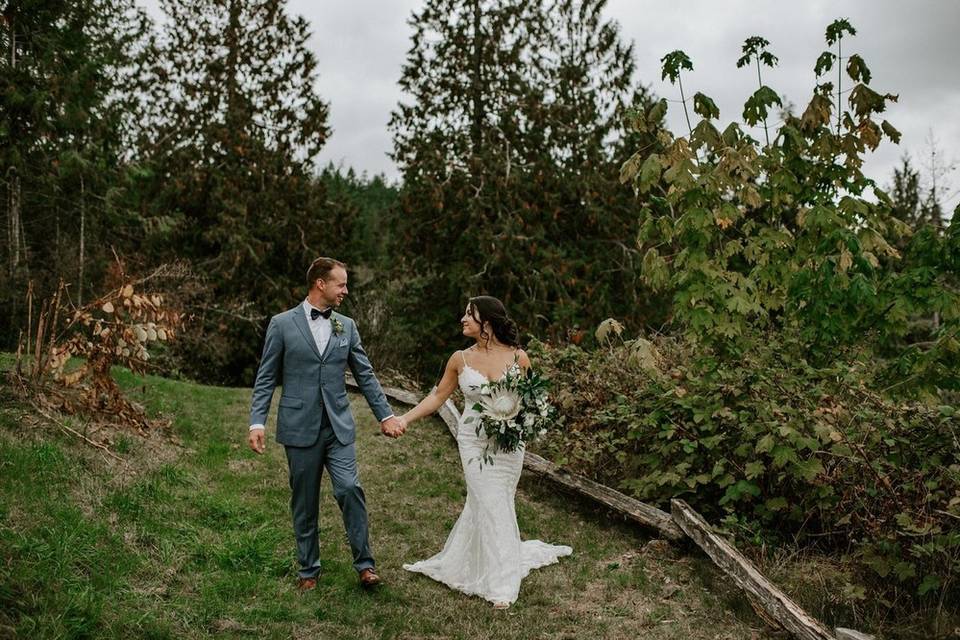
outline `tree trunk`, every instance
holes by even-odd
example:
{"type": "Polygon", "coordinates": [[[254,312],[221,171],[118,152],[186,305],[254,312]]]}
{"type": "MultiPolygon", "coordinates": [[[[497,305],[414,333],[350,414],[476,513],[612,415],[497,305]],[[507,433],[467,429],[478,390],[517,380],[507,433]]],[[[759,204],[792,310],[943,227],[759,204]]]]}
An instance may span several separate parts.
{"type": "Polygon", "coordinates": [[[82,306],[84,285],[85,242],[85,184],[82,175],[80,178],[80,226],[79,251],[78,296],[77,307],[82,306]]]}
{"type": "MultiPolygon", "coordinates": [[[[10,262],[9,266],[10,276],[13,277],[20,261],[20,240],[22,235],[21,226],[21,201],[20,180],[14,169],[8,185],[8,245],[10,253],[10,262]]],[[[12,18],[9,25],[10,31],[10,61],[11,69],[15,69],[17,60],[16,55],[16,36],[15,25],[12,18]]]]}
{"type": "Polygon", "coordinates": [[[238,133],[234,128],[239,124],[240,118],[238,112],[238,93],[237,70],[239,54],[240,9],[236,0],[231,0],[229,4],[228,26],[225,40],[227,48],[226,73],[227,103],[226,121],[231,133],[238,133]]]}
{"type": "Polygon", "coordinates": [[[21,228],[20,197],[20,181],[19,176],[13,175],[8,186],[8,243],[10,254],[10,260],[9,269],[11,277],[13,277],[19,265],[21,256],[20,251],[22,232],[21,228]]]}
{"type": "Polygon", "coordinates": [[[474,155],[480,155],[482,147],[483,99],[482,68],[482,52],[481,13],[480,0],[473,0],[473,51],[471,89],[471,97],[473,112],[472,116],[471,139],[474,155]]]}

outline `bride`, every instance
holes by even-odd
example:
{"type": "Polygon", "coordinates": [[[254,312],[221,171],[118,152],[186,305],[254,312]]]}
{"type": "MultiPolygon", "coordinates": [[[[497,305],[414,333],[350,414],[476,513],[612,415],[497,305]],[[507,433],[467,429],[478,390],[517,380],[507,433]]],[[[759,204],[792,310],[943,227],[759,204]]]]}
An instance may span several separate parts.
{"type": "Polygon", "coordinates": [[[403,567],[408,570],[421,573],[464,593],[481,597],[493,603],[496,609],[506,608],[517,599],[521,581],[532,569],[557,562],[558,558],[573,553],[569,546],[551,545],[538,540],[521,541],[516,518],[514,499],[523,461],[523,450],[493,454],[493,464],[479,464],[487,444],[486,438],[476,436],[475,423],[466,419],[478,413],[471,407],[478,399],[480,385],[496,380],[517,367],[526,370],[531,366],[528,356],[519,346],[517,328],[498,299],[486,295],[470,298],[461,322],[463,335],[474,340],[476,344],[452,355],[436,388],[415,407],[400,418],[405,426],[438,410],[459,384],[465,398],[465,407],[458,424],[457,442],[467,487],[466,502],[441,551],[432,557],[403,567]]]}

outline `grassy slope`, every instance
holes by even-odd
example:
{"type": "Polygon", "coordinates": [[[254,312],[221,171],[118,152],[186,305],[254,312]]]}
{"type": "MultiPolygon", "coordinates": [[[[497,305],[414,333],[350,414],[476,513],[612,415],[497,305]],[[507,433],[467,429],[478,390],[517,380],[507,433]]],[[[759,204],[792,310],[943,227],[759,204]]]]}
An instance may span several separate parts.
{"type": "Polygon", "coordinates": [[[98,637],[177,638],[203,637],[330,638],[764,638],[751,611],[704,559],[687,557],[590,507],[530,477],[522,479],[517,508],[522,535],[573,545],[576,554],[525,579],[518,603],[507,612],[495,612],[487,603],[452,592],[426,578],[403,571],[400,564],[430,555],[440,548],[463,503],[464,488],[454,445],[440,420],[422,422],[398,442],[382,437],[361,397],[352,399],[359,426],[358,454],[370,509],[373,546],[386,586],[373,595],[358,589],[337,508],[325,480],[321,514],[323,578],[317,592],[297,595],[285,463],[281,448],[271,441],[266,456],[256,459],[244,446],[249,390],[205,387],[157,378],[142,380],[121,373],[122,383],[152,410],[170,416],[182,447],[158,437],[118,436],[113,443],[126,462],[120,464],[14,406],[8,395],[0,403],[0,637],[98,637]]]}

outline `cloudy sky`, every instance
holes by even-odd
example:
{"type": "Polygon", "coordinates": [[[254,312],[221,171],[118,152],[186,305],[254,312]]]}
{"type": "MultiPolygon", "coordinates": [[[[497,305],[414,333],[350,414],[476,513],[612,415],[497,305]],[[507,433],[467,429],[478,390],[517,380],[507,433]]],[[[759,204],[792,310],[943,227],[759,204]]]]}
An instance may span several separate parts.
{"type": "MultiPolygon", "coordinates": [[[[639,80],[660,97],[679,98],[678,90],[660,79],[660,58],[669,51],[682,48],[692,58],[696,70],[683,81],[688,92],[700,91],[714,98],[721,111],[721,123],[740,119],[743,102],[755,88],[755,72],[735,68],[744,38],[759,34],[771,42],[770,50],[781,60],[777,68],[765,71],[764,81],[802,111],[816,82],[813,69],[818,54],[825,49],[824,30],[836,18],[849,18],[858,35],[844,42],[844,53],[860,53],[873,73],[872,87],[879,92],[899,94],[900,100],[888,110],[887,119],[904,134],[899,146],[886,142],[867,159],[866,172],[885,186],[901,155],[909,152],[918,167],[928,162],[931,136],[937,141],[944,162],[960,163],[960,41],[960,2],[953,0],[802,0],[787,3],[777,0],[688,0],[668,2],[644,0],[610,0],[605,14],[620,25],[623,39],[634,42],[639,80]]],[[[289,10],[310,20],[314,33],[311,44],[319,60],[319,92],[329,102],[333,134],[320,159],[395,178],[398,172],[387,154],[392,145],[386,125],[391,111],[402,97],[397,84],[411,33],[408,18],[424,3],[416,0],[364,0],[338,1],[290,0],[289,10]]],[[[960,203],[960,168],[948,175],[947,211],[960,203]]],[[[675,133],[686,130],[681,109],[672,104],[668,122],[675,133]]]]}

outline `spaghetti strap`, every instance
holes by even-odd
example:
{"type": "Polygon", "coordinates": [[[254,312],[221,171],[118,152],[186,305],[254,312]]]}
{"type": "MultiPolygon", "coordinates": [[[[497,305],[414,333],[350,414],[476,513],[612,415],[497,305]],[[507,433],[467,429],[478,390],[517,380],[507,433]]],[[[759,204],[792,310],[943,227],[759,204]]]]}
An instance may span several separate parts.
{"type": "Polygon", "coordinates": [[[460,353],[462,361],[465,366],[469,366],[466,361],[465,356],[464,350],[461,350],[460,353]]]}

